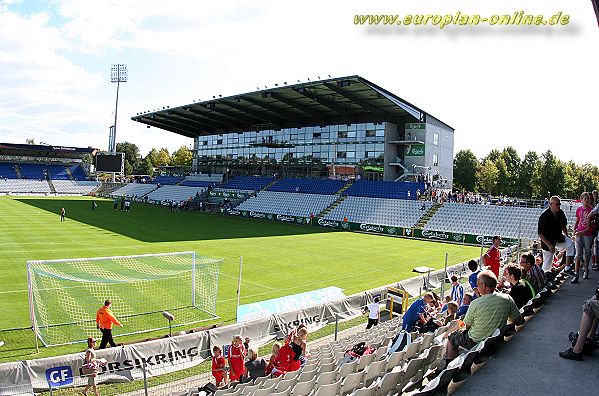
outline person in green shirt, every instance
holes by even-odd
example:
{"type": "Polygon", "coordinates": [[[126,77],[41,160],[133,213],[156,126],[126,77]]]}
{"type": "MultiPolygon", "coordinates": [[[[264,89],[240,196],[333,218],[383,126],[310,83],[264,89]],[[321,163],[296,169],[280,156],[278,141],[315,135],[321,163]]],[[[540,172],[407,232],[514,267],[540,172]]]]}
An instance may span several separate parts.
{"type": "Polygon", "coordinates": [[[477,279],[477,287],[481,296],[473,301],[470,305],[464,319],[465,328],[452,333],[448,338],[446,348],[446,358],[447,362],[453,360],[458,354],[460,346],[469,350],[478,343],[493,334],[494,330],[507,323],[507,318],[517,324],[523,323],[523,319],[517,306],[509,295],[500,293],[495,293],[495,289],[497,285],[497,278],[492,271],[487,270],[479,273],[477,279]]]}

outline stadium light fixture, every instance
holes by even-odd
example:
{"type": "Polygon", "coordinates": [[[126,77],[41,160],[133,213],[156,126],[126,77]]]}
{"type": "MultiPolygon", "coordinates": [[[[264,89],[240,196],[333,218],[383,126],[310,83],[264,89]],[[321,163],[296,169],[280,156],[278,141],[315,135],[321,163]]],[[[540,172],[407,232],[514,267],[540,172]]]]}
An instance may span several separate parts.
{"type": "Polygon", "coordinates": [[[113,127],[110,131],[109,142],[109,152],[112,154],[116,154],[116,133],[117,125],[118,103],[118,98],[119,92],[120,82],[127,82],[128,77],[127,68],[127,64],[111,64],[111,83],[117,83],[116,103],[115,108],[115,118],[113,127]]]}

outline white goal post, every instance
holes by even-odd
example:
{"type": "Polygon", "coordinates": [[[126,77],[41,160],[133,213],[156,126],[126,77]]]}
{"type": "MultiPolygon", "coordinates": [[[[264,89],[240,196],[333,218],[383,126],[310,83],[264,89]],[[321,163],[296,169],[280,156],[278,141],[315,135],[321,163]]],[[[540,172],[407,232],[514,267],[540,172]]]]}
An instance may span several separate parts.
{"type": "Polygon", "coordinates": [[[143,255],[27,261],[30,316],[34,333],[45,346],[59,345],[80,342],[91,336],[98,337],[100,332],[96,327],[96,311],[103,305],[105,300],[111,300],[113,312],[125,328],[114,331],[115,337],[169,328],[169,324],[161,312],[167,311],[175,317],[171,326],[183,326],[217,318],[216,303],[220,270],[223,260],[196,256],[196,252],[178,252],[176,253],[148,254],[143,255]]]}

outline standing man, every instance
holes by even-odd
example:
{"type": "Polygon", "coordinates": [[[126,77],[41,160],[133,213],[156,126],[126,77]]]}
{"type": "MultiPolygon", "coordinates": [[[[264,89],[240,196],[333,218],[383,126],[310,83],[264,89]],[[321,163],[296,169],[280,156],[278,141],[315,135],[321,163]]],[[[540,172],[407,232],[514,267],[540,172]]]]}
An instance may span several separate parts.
{"type": "Polygon", "coordinates": [[[559,196],[552,196],[549,201],[549,206],[540,216],[538,222],[538,234],[541,241],[541,246],[543,257],[543,264],[542,266],[543,272],[549,272],[553,265],[553,259],[557,249],[563,249],[567,250],[567,256],[575,256],[575,248],[573,243],[568,234],[567,225],[567,219],[564,212],[560,209],[561,203],[559,196]]]}
{"type": "Polygon", "coordinates": [[[380,299],[378,296],[374,298],[374,302],[368,305],[368,313],[369,311],[368,323],[366,329],[370,329],[372,326],[376,326],[379,323],[380,319],[380,307],[379,305],[380,299]]]}
{"type": "Polygon", "coordinates": [[[112,312],[110,308],[111,306],[111,300],[106,300],[103,307],[97,310],[96,319],[97,327],[102,333],[102,338],[100,346],[100,349],[104,349],[108,343],[112,347],[116,347],[116,344],[113,339],[112,332],[112,325],[115,324],[122,328],[123,326],[118,320],[112,312]]]}
{"type": "Polygon", "coordinates": [[[65,221],[66,212],[64,207],[61,208],[60,217],[60,221],[63,222],[65,221]]]}
{"type": "Polygon", "coordinates": [[[118,198],[115,196],[113,203],[113,206],[114,210],[118,210],[118,198]]]}
{"type": "Polygon", "coordinates": [[[486,253],[482,258],[483,264],[489,267],[490,270],[495,274],[496,278],[499,278],[499,274],[501,254],[499,247],[501,243],[501,237],[498,235],[494,235],[492,241],[492,245],[486,253]]]}

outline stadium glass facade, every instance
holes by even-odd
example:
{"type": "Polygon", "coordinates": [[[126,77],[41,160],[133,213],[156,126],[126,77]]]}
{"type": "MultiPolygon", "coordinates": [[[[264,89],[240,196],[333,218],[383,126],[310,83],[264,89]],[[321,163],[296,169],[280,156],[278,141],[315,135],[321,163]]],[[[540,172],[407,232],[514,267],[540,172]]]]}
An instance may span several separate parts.
{"type": "Polygon", "coordinates": [[[385,147],[385,123],[358,123],[354,124],[333,125],[282,129],[277,131],[272,129],[204,136],[196,139],[196,147],[198,171],[217,173],[229,171],[234,174],[257,174],[270,175],[277,172],[285,176],[329,176],[333,174],[352,176],[357,172],[361,172],[374,179],[382,178],[385,147]]]}

